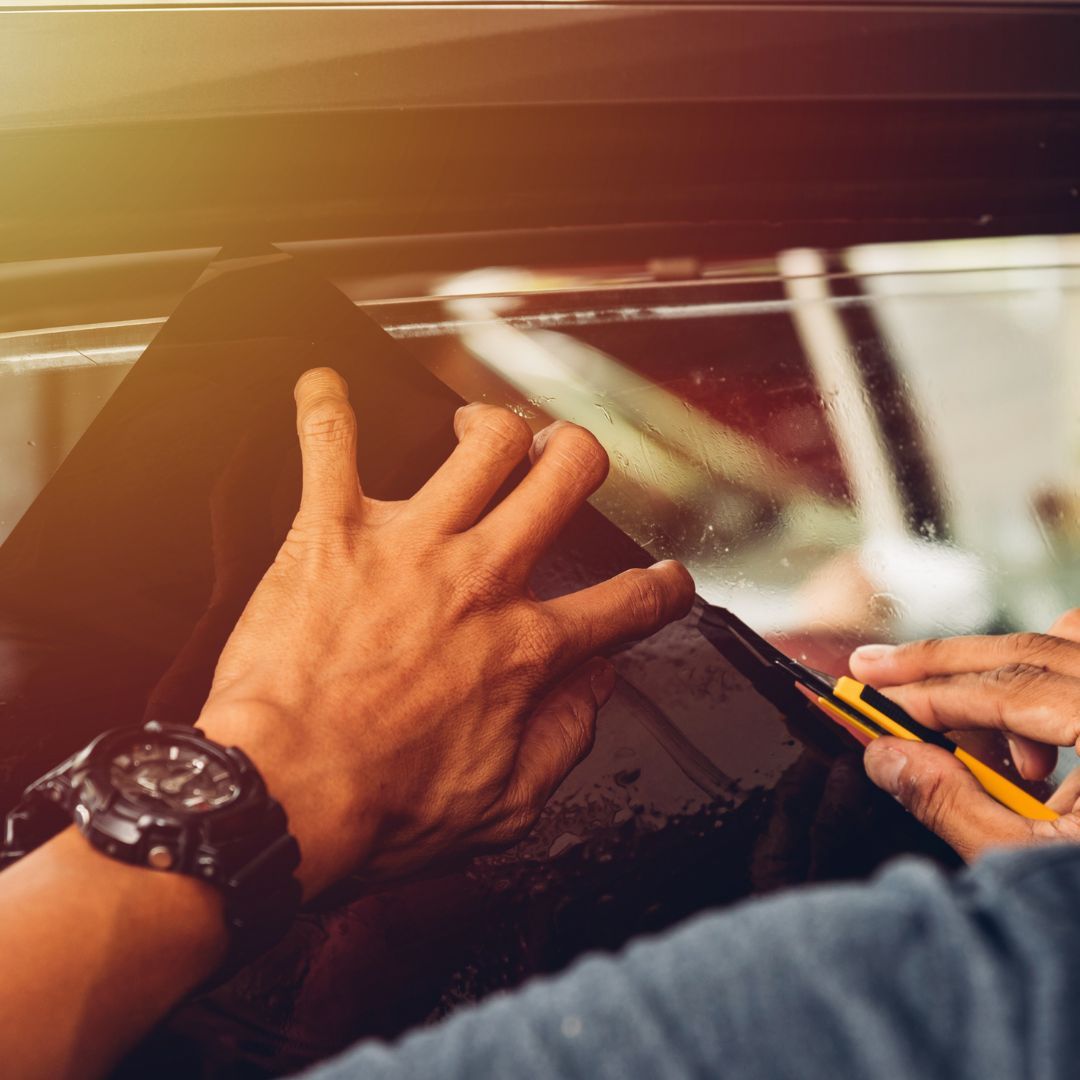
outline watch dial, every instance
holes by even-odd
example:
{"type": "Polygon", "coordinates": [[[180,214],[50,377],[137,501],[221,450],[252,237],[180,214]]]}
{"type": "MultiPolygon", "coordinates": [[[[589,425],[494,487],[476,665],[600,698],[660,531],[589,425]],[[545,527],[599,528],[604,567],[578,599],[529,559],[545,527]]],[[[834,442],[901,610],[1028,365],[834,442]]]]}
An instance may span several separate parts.
{"type": "Polygon", "coordinates": [[[122,795],[133,800],[156,800],[175,810],[187,812],[206,812],[226,805],[239,796],[239,789],[228,766],[198,747],[150,737],[115,755],[111,764],[110,775],[113,786],[122,795]]]}

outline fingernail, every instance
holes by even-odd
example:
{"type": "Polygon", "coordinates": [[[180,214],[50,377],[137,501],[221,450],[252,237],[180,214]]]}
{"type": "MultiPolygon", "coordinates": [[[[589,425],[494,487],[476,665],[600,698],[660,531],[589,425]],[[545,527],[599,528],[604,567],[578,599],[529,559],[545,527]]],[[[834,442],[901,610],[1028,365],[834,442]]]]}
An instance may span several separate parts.
{"type": "Polygon", "coordinates": [[[857,658],[861,661],[873,663],[884,659],[894,651],[895,646],[887,644],[867,644],[854,649],[853,658],[857,658]]]}
{"type": "Polygon", "coordinates": [[[468,402],[459,407],[455,412],[453,419],[452,425],[455,435],[460,439],[462,436],[462,425],[467,417],[469,411],[475,409],[478,403],[474,402],[468,402]]]}
{"type": "Polygon", "coordinates": [[[678,560],[670,559],[664,559],[653,563],[647,568],[650,570],[663,570],[672,566],[681,565],[678,560]]]}
{"type": "Polygon", "coordinates": [[[534,463],[542,454],[547,442],[552,434],[563,422],[561,421],[556,421],[541,429],[534,437],[529,452],[530,461],[534,463]]]}
{"type": "Polygon", "coordinates": [[[1029,764],[1028,756],[1023,744],[1012,739],[1008,739],[1008,744],[1015,768],[1019,771],[1022,776],[1026,775],[1026,769],[1029,764]]]}
{"type": "Polygon", "coordinates": [[[865,753],[865,763],[868,774],[876,784],[894,796],[899,793],[901,773],[908,762],[904,753],[892,747],[871,742],[865,753]]]}
{"type": "Polygon", "coordinates": [[[607,661],[600,661],[595,666],[590,675],[591,688],[598,707],[604,705],[609,699],[614,689],[616,674],[613,665],[607,661]]]}

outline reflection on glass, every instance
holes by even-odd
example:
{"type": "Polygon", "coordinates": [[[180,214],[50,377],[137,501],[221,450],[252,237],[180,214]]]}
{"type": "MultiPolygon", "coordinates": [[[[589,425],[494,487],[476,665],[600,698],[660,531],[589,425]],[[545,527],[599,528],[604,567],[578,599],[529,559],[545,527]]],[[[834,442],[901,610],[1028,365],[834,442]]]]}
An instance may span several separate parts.
{"type": "MultiPolygon", "coordinates": [[[[612,471],[595,504],[653,555],[681,557],[694,571],[700,589],[820,668],[842,669],[847,648],[861,639],[1044,626],[1075,599],[1080,575],[1080,366],[1069,342],[1080,343],[1080,250],[1072,239],[883,246],[836,253],[789,251],[753,267],[671,260],[653,265],[547,271],[488,269],[454,277],[336,282],[461,396],[509,404],[538,427],[556,417],[590,428],[610,452],[612,471]]],[[[328,1051],[361,1035],[392,1035],[425,1014],[563,962],[583,947],[611,944],[705,906],[795,881],[868,872],[885,855],[925,843],[891,800],[878,798],[871,829],[865,778],[855,768],[837,789],[829,756],[734,674],[686,622],[618,655],[619,688],[599,727],[595,751],[569,776],[526,843],[449,880],[406,887],[377,911],[358,900],[309,925],[303,973],[281,998],[238,1010],[258,1028],[286,1015],[290,1043],[328,1051]],[[393,940],[408,942],[433,996],[417,1017],[414,975],[399,949],[384,957],[369,929],[393,910],[393,940]],[[815,840],[817,810],[862,832],[836,831],[831,848],[815,840]],[[352,992],[372,971],[379,977],[370,994],[352,992]]],[[[23,329],[0,336],[0,545],[114,391],[163,322],[148,308],[137,322],[23,329]]],[[[53,717],[86,719],[88,686],[101,678],[98,668],[59,680],[35,637],[16,627],[21,652],[8,648],[0,610],[0,697],[6,723],[46,742],[53,717]],[[18,684],[25,673],[67,697],[64,707],[26,717],[18,684]]],[[[620,569],[622,537],[589,521],[605,574],[620,569]]],[[[111,723],[131,680],[118,662],[118,686],[98,687],[103,727],[111,723]]],[[[216,381],[185,363],[191,416],[202,416],[201,386],[216,381]]],[[[132,589],[170,623],[181,603],[137,586],[132,589]]],[[[557,564],[538,588],[577,587],[557,564]]],[[[253,385],[267,385],[266,347],[252,359],[253,385]]],[[[566,563],[581,574],[595,552],[582,543],[566,563]]],[[[167,561],[169,543],[138,541],[137,550],[167,561]]],[[[166,445],[158,464],[164,473],[186,448],[166,445]]]]}
{"type": "Polygon", "coordinates": [[[586,295],[582,290],[552,295],[524,271],[484,271],[443,284],[442,324],[414,325],[429,364],[462,393],[507,402],[539,424],[548,417],[572,420],[591,429],[612,455],[612,477],[595,501],[612,519],[657,556],[676,556],[690,564],[705,598],[737,608],[766,629],[896,638],[1048,624],[1076,592],[1078,574],[1076,538],[1078,377],[1067,343],[1080,341],[1080,246],[1066,238],[863,247],[832,258],[810,250],[781,253],[776,274],[740,284],[698,281],[586,295]]]}
{"type": "MultiPolygon", "coordinates": [[[[490,269],[428,283],[434,298],[371,304],[379,289],[350,282],[375,315],[460,394],[509,403],[538,426],[549,418],[570,419],[591,429],[610,452],[613,472],[595,504],[655,555],[680,557],[692,568],[705,597],[737,608],[763,629],[837,633],[845,637],[899,637],[1011,627],[1044,627],[1076,594],[1080,525],[1080,363],[1080,239],[1047,237],[858,247],[842,253],[784,251],[769,265],[736,267],[681,260],[638,269],[592,268],[554,272],[490,269]]],[[[0,335],[0,541],[5,537],[161,324],[158,318],[130,323],[0,335]]]]}

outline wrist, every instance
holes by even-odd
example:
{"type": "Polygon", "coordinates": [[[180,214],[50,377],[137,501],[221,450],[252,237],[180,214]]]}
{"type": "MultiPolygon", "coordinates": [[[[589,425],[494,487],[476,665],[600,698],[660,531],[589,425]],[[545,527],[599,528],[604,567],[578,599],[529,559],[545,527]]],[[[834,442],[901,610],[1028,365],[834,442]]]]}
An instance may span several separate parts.
{"type": "Polygon", "coordinates": [[[203,734],[221,745],[238,747],[254,764],[272,797],[284,807],[290,832],[299,845],[301,861],[295,872],[307,900],[318,894],[362,861],[363,854],[370,846],[370,837],[365,834],[362,816],[347,793],[327,783],[325,773],[313,767],[313,757],[305,735],[306,728],[278,707],[261,701],[215,701],[208,702],[195,725],[203,734]]]}
{"type": "Polygon", "coordinates": [[[97,851],[71,826],[4,873],[12,876],[29,871],[39,880],[55,878],[56,888],[81,897],[86,910],[87,933],[102,928],[113,932],[122,927],[112,946],[122,952],[138,952],[143,943],[157,942],[158,962],[146,967],[147,991],[169,1001],[164,1006],[208,980],[226,955],[228,940],[222,897],[216,888],[194,878],[121,863],[97,851]]]}
{"type": "Polygon", "coordinates": [[[205,983],[218,968],[229,947],[221,899],[214,889],[197,880],[117,862],[95,850],[75,829],[69,827],[0,873],[0,945],[5,977],[0,986],[0,1043],[4,1048],[4,1075],[45,1079],[105,1075],[123,1052],[184,997],[205,983]]]}

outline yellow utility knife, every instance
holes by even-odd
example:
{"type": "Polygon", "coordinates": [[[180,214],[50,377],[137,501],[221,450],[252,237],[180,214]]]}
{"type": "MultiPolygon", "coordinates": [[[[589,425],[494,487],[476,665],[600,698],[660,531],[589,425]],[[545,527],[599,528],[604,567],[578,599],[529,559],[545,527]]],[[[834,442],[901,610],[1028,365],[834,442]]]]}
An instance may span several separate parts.
{"type": "Polygon", "coordinates": [[[808,695],[827,715],[868,741],[885,735],[937,745],[955,755],[971,772],[984,789],[1001,804],[1026,818],[1034,820],[1056,820],[1059,815],[1004,776],[960,747],[946,735],[928,728],[911,717],[898,705],[876,690],[850,677],[834,677],[810,668],[787,656],[748,627],[728,610],[711,605],[703,605],[698,628],[711,642],[757,685],[766,684],[762,690],[771,698],[775,697],[767,684],[781,678],[806,691],[808,695]],[[734,642],[755,660],[751,665],[741,662],[729,647],[734,642]]]}

